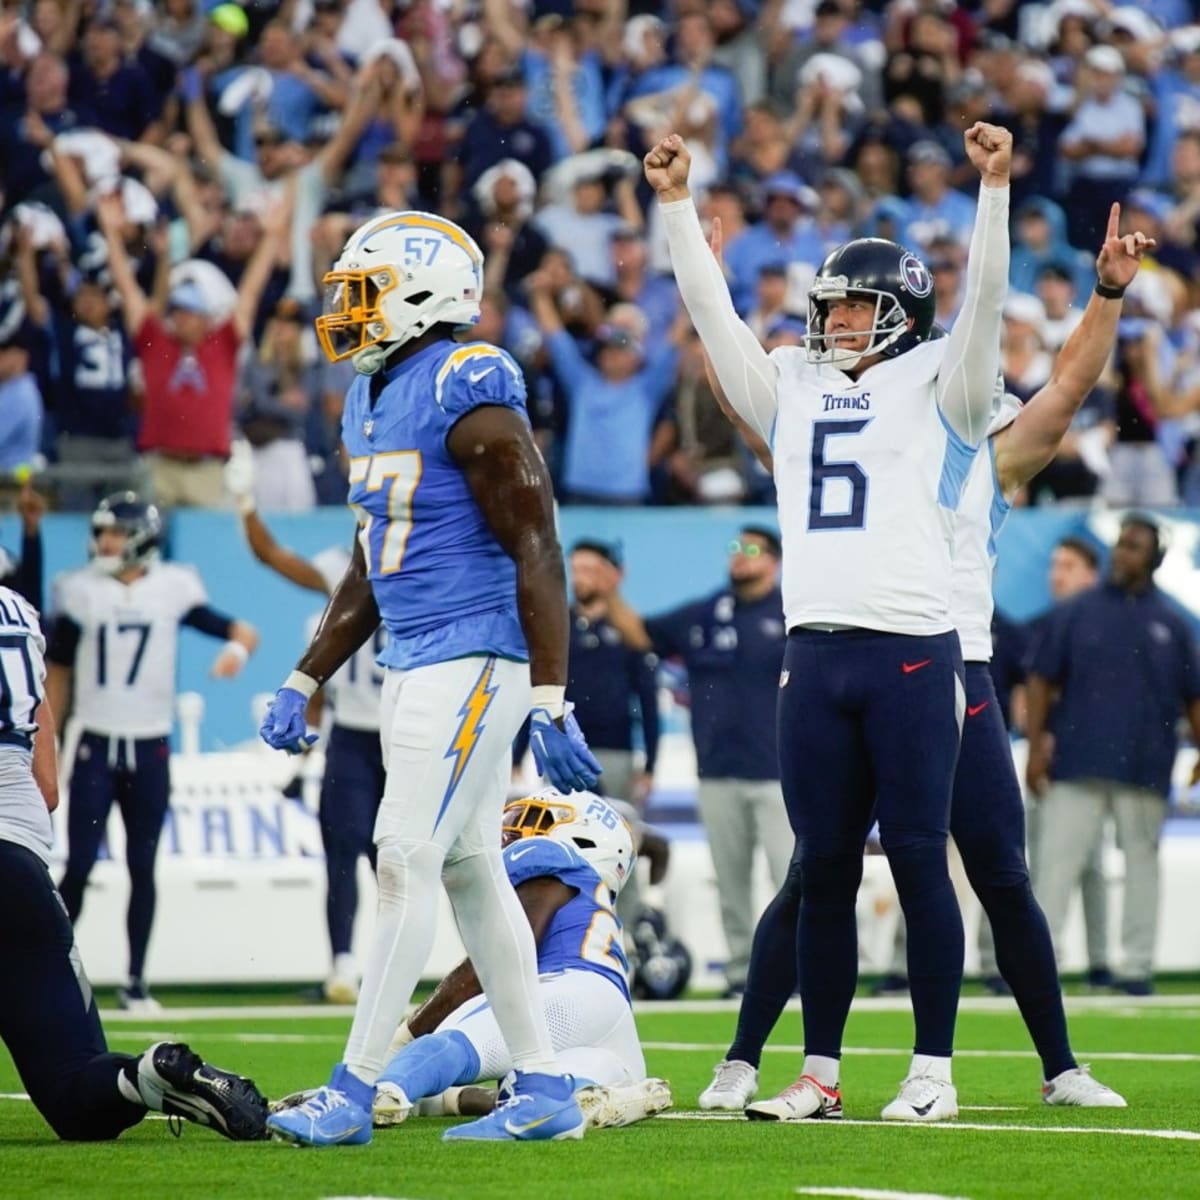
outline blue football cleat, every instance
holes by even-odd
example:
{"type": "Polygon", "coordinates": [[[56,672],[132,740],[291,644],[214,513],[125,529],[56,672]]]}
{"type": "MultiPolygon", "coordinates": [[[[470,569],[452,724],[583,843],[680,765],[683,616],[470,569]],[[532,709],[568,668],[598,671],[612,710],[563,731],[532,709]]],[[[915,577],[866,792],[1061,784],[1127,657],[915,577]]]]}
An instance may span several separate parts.
{"type": "Polygon", "coordinates": [[[266,1121],[267,1132],[275,1139],[303,1146],[361,1145],[369,1143],[372,1137],[372,1111],[374,1088],[351,1075],[344,1064],[338,1064],[331,1077],[329,1084],[317,1090],[313,1096],[301,1104],[273,1113],[266,1121]]]}
{"type": "Polygon", "coordinates": [[[484,1140],[560,1140],[583,1138],[587,1122],[575,1098],[575,1082],[572,1077],[514,1071],[502,1083],[497,1106],[492,1113],[478,1120],[451,1128],[443,1134],[443,1140],[452,1141],[484,1140]]]}

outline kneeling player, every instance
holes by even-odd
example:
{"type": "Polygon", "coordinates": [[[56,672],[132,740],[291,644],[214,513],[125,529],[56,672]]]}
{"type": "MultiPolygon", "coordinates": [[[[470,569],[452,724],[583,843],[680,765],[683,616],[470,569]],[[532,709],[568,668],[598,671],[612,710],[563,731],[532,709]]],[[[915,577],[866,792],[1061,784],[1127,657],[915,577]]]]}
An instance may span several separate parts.
{"type": "Polygon", "coordinates": [[[34,609],[8,588],[0,587],[0,694],[0,868],[0,960],[8,965],[0,980],[0,1036],[33,1103],[60,1139],[78,1141],[109,1140],[140,1121],[150,1109],[210,1126],[235,1141],[263,1138],[268,1104],[250,1080],[213,1068],[183,1044],[159,1042],[138,1056],[109,1053],[89,982],[82,966],[65,906],[47,870],[53,838],[49,814],[58,804],[54,717],[45,695],[45,641],[34,609]]]}
{"type": "MultiPolygon", "coordinates": [[[[669,1107],[670,1092],[663,1081],[648,1078],[632,1014],[620,924],[612,907],[633,866],[634,854],[629,827],[609,803],[591,794],[569,798],[548,789],[507,804],[503,815],[504,864],[534,933],[542,1001],[557,1060],[579,1083],[578,1101],[591,1126],[627,1125],[669,1107]]],[[[466,960],[449,974],[426,1003],[405,1022],[392,1045],[401,1047],[379,1078],[374,1112],[376,1126],[399,1124],[424,1100],[418,1111],[434,1115],[484,1115],[495,1106],[497,1092],[468,1085],[504,1078],[514,1065],[471,962],[466,960]]]]}

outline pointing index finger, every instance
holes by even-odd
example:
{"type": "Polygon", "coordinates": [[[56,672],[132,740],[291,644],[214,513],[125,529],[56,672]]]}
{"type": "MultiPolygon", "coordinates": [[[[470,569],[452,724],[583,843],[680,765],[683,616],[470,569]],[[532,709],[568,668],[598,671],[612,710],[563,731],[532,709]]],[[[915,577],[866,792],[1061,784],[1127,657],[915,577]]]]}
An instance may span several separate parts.
{"type": "Polygon", "coordinates": [[[1111,206],[1105,240],[1110,240],[1118,235],[1120,215],[1120,203],[1114,202],[1111,206]]]}

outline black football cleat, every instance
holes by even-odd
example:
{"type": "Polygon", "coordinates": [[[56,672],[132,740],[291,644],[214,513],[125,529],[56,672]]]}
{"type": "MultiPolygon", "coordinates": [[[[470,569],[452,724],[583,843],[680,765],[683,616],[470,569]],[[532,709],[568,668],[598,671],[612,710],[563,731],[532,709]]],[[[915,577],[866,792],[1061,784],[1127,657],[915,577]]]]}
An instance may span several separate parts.
{"type": "Polygon", "coordinates": [[[212,1128],[232,1141],[265,1139],[268,1102],[250,1079],[219,1069],[204,1061],[184,1043],[159,1042],[143,1053],[137,1063],[137,1087],[148,1107],[212,1128]]]}

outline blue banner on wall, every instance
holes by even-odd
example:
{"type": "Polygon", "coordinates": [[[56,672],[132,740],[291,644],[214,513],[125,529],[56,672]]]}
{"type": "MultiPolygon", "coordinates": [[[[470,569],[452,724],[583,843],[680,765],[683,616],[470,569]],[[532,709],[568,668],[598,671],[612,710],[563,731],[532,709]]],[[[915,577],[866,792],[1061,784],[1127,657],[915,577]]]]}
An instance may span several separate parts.
{"type": "MultiPolygon", "coordinates": [[[[236,681],[215,681],[208,672],[219,645],[188,629],[181,638],[179,690],[199,692],[206,701],[202,749],[225,749],[255,736],[251,697],[277,688],[303,650],[305,622],[324,605],[321,597],[286,582],[253,560],[234,514],[185,509],[171,518],[169,556],[198,567],[214,606],[259,628],[262,645],[236,681]]],[[[744,522],[777,524],[775,510],[759,508],[665,509],[570,508],[560,511],[560,536],[565,549],[582,536],[621,542],[626,564],[625,594],[636,609],[648,613],[671,607],[722,586],[729,542],[744,522]]],[[[1038,509],[1014,512],[1001,536],[995,588],[998,606],[1013,620],[1028,620],[1050,605],[1046,571],[1055,541],[1068,534],[1085,534],[1105,549],[1115,538],[1120,516],[1104,510],[1038,509]]],[[[1200,510],[1175,510],[1160,517],[1170,546],[1157,580],[1200,624],[1200,510]]],[[[277,540],[307,557],[335,544],[349,545],[354,521],[346,509],[321,509],[309,514],[265,517],[277,540]]],[[[47,592],[53,575],[86,562],[87,518],[79,515],[50,515],[45,522],[47,592]]],[[[20,543],[18,519],[10,514],[0,520],[0,544],[15,553],[20,543]]]]}

